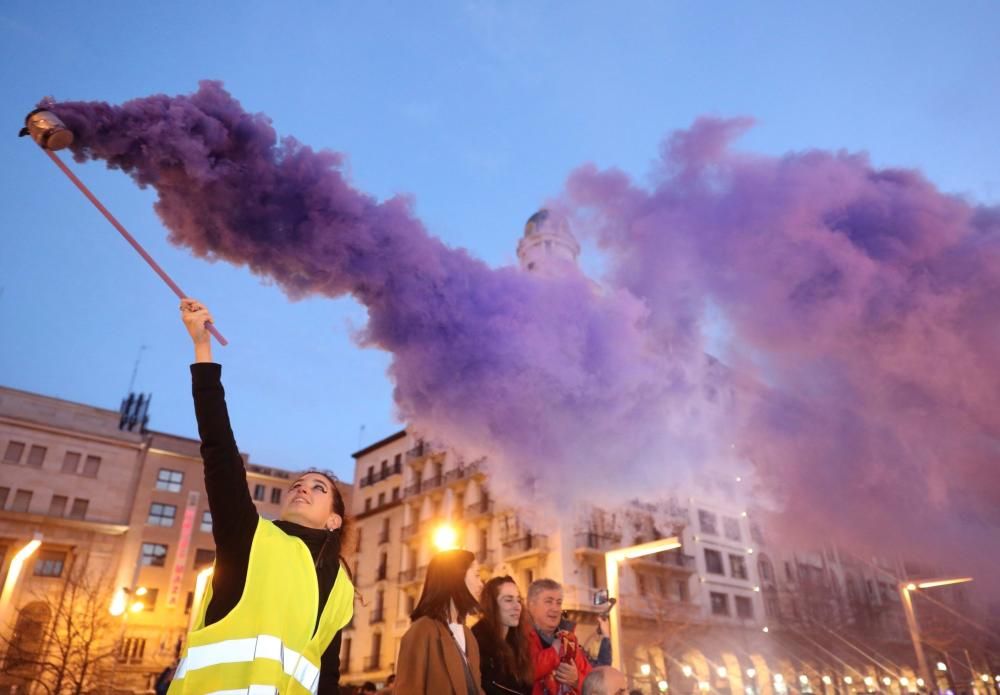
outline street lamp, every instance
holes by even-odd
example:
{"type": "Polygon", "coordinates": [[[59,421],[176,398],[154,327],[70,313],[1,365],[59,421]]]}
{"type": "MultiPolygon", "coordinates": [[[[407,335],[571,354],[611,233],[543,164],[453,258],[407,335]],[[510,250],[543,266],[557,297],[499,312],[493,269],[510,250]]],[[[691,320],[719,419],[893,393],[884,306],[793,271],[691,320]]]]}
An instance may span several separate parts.
{"type": "MultiPolygon", "coordinates": [[[[911,639],[916,656],[921,677],[925,682],[933,683],[934,679],[928,666],[921,642],[919,627],[914,611],[911,594],[921,590],[957,584],[971,582],[973,577],[958,577],[941,579],[919,580],[899,583],[898,588],[903,606],[911,639]]],[[[938,670],[947,671],[947,666],[943,669],[939,668],[943,665],[940,661],[938,670]]]]}
{"type": "MultiPolygon", "coordinates": [[[[661,552],[682,547],[678,537],[670,537],[619,549],[610,550],[605,553],[605,558],[608,596],[615,596],[619,594],[619,565],[630,559],[634,559],[661,552]]],[[[621,608],[617,611],[612,610],[609,614],[610,638],[612,648],[612,666],[619,670],[623,670],[621,626],[621,608]]]]}
{"type": "Polygon", "coordinates": [[[457,530],[449,524],[445,523],[437,527],[433,533],[432,542],[438,551],[444,551],[454,549],[458,546],[457,542],[458,538],[457,530]]]}

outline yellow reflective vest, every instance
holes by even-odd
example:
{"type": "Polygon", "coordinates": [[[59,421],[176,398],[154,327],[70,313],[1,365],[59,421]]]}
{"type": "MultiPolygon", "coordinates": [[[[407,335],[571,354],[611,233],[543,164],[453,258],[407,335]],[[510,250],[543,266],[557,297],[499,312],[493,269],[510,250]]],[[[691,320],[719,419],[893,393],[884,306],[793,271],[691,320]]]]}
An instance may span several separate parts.
{"type": "Polygon", "coordinates": [[[237,605],[221,621],[205,626],[205,612],[211,597],[210,586],[197,611],[195,626],[188,638],[183,655],[167,695],[310,695],[318,691],[321,656],[336,635],[353,617],[354,587],[343,568],[339,572],[318,624],[316,620],[319,602],[319,591],[313,558],[304,542],[283,532],[268,520],[260,519],[253,539],[244,591],[237,605]]]}

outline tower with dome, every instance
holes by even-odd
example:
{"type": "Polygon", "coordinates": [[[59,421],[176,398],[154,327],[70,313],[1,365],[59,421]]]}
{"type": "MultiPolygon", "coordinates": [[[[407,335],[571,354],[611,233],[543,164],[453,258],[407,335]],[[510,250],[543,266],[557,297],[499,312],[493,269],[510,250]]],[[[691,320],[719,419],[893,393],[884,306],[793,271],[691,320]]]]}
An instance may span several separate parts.
{"type": "Polygon", "coordinates": [[[523,235],[518,244],[517,254],[521,267],[526,271],[546,276],[558,275],[569,271],[578,272],[577,260],[580,253],[580,246],[571,231],[567,220],[563,217],[543,208],[532,215],[526,222],[523,235]]]}

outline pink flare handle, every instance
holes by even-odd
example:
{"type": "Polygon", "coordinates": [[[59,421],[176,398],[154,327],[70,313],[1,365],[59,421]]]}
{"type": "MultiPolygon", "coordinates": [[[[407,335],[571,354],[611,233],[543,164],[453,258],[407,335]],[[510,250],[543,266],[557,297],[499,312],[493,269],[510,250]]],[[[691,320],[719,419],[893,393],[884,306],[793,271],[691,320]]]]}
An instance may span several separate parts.
{"type": "MultiPolygon", "coordinates": [[[[57,154],[50,149],[41,148],[50,158],[104,216],[179,298],[183,299],[187,296],[172,279],[128,231],[118,221],[75,174],[70,170],[57,154]]],[[[211,322],[206,321],[204,328],[223,346],[229,345],[227,341],[211,322]]]]}

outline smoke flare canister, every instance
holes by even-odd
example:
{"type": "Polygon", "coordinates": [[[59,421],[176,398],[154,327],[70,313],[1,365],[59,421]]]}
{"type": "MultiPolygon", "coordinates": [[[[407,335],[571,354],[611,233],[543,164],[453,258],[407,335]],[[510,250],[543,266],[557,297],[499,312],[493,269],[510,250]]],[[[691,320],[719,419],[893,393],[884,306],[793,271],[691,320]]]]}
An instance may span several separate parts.
{"type": "Polygon", "coordinates": [[[20,131],[19,136],[30,135],[38,145],[46,149],[54,151],[62,149],[72,144],[74,137],[72,132],[53,112],[43,109],[36,109],[27,115],[24,128],[20,131]]]}

